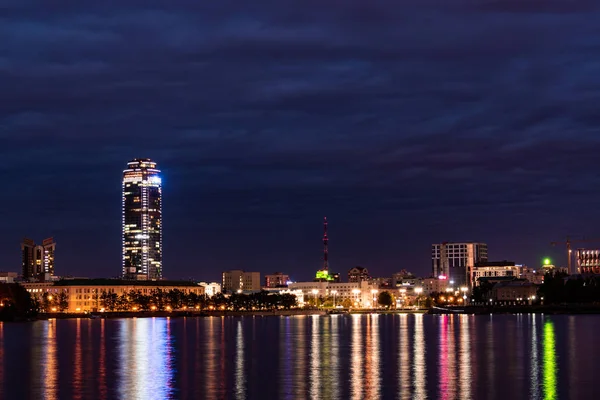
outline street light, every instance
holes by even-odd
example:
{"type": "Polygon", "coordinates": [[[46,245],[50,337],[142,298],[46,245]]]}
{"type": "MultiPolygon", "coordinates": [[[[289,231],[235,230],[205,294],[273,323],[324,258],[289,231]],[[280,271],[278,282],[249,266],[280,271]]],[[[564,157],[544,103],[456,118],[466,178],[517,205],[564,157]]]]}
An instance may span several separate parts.
{"type": "Polygon", "coordinates": [[[378,292],[378,290],[377,289],[373,289],[372,291],[371,289],[371,292],[373,296],[373,307],[374,309],[377,303],[376,300],[376,295],[378,292]]]}
{"type": "Polygon", "coordinates": [[[337,290],[332,290],[331,292],[333,296],[333,308],[337,307],[336,306],[335,299],[336,294],[338,293],[337,290]]]}
{"type": "Polygon", "coordinates": [[[354,294],[355,300],[355,305],[357,305],[358,299],[358,294],[362,292],[358,289],[353,289],[352,292],[354,294]]]}
{"type": "Polygon", "coordinates": [[[423,290],[421,287],[418,287],[414,289],[415,293],[417,294],[417,298],[418,304],[417,308],[420,309],[420,299],[419,297],[423,290]]]}

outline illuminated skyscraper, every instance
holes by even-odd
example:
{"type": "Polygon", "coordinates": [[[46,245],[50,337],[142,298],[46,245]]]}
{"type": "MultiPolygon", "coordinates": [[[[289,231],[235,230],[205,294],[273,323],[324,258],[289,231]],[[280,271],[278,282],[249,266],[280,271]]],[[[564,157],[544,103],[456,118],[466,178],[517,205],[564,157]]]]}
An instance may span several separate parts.
{"type": "Polygon", "coordinates": [[[122,271],[124,279],[154,280],[162,278],[162,187],[160,172],[156,167],[156,163],[148,159],[134,159],[128,163],[128,167],[123,171],[122,194],[122,234],[122,271]]]}
{"type": "Polygon", "coordinates": [[[56,244],[52,238],[43,239],[42,245],[36,245],[32,239],[25,238],[21,244],[22,258],[22,279],[29,281],[42,281],[49,280],[54,274],[54,261],[56,244]]]}

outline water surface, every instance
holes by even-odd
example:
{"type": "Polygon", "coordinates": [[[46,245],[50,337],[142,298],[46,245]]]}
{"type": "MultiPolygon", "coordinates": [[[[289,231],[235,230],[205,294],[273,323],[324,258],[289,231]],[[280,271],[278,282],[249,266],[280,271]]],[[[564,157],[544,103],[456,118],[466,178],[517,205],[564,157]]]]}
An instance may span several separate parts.
{"type": "Polygon", "coordinates": [[[270,317],[151,318],[104,320],[54,320],[29,323],[0,323],[0,388],[3,399],[165,399],[169,398],[198,399],[410,399],[600,399],[597,379],[599,316],[496,315],[486,316],[373,315],[270,317]]]}

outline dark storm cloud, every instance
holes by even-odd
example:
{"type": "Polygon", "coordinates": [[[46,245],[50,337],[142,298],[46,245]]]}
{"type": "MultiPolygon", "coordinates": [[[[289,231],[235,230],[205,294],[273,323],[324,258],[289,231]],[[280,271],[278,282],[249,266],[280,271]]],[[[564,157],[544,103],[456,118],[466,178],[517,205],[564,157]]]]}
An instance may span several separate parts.
{"type": "Polygon", "coordinates": [[[131,1],[112,2],[4,2],[0,14],[0,171],[5,183],[1,263],[16,270],[18,235],[56,233],[62,244],[64,270],[83,275],[90,267],[111,274],[119,272],[119,173],[128,159],[144,155],[156,159],[165,173],[165,222],[166,268],[178,276],[214,274],[223,268],[287,269],[301,275],[318,264],[320,219],[325,213],[331,216],[338,269],[344,270],[354,263],[364,263],[383,274],[404,267],[426,272],[429,243],[441,240],[476,239],[490,241],[492,256],[533,263],[547,241],[574,232],[588,233],[586,213],[596,216],[598,133],[600,94],[600,13],[594,1],[463,1],[449,2],[281,1],[261,2],[131,1]],[[107,255],[95,257],[89,268],[81,265],[90,249],[107,255]],[[198,247],[201,256],[184,256],[186,249],[198,247]]]}

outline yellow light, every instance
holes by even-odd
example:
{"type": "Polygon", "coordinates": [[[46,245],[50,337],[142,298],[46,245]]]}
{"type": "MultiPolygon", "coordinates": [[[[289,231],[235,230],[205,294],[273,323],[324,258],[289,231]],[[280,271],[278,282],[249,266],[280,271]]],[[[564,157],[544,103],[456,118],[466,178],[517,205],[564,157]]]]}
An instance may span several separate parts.
{"type": "Polygon", "coordinates": [[[54,306],[52,309],[53,312],[56,312],[57,310],[56,306],[55,308],[54,306]]]}
{"type": "Polygon", "coordinates": [[[167,311],[171,311],[171,307],[169,306],[166,307],[167,311]]]}
{"type": "Polygon", "coordinates": [[[100,311],[101,312],[105,312],[105,308],[101,308],[100,311]]]}
{"type": "Polygon", "coordinates": [[[52,294],[51,296],[50,294],[48,297],[49,300],[52,300],[53,298],[52,294]]]}
{"type": "Polygon", "coordinates": [[[137,311],[138,308],[137,307],[133,307],[133,311],[137,311]]]}
{"type": "Polygon", "coordinates": [[[201,307],[197,306],[194,308],[198,309],[201,307]]]}
{"type": "Polygon", "coordinates": [[[157,307],[156,306],[152,306],[151,309],[152,311],[156,310],[157,307]]]}
{"type": "Polygon", "coordinates": [[[76,308],[76,311],[80,312],[78,311],[82,310],[80,308],[76,308]]]}

